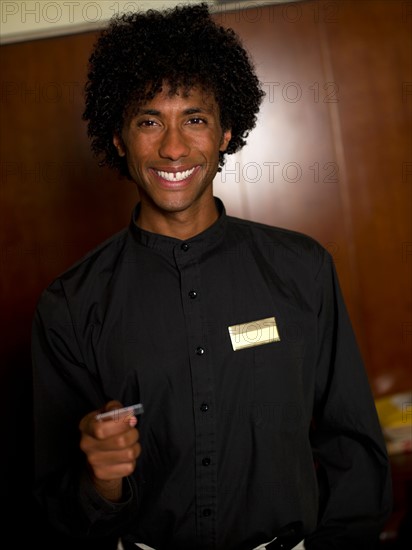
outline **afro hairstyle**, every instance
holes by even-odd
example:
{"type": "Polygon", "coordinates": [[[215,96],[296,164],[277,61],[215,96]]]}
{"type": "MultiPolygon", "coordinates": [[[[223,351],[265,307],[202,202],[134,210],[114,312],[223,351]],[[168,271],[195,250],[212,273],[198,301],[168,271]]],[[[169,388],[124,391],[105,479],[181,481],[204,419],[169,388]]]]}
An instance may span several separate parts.
{"type": "Polygon", "coordinates": [[[163,11],[151,10],[114,16],[98,38],[89,59],[88,78],[85,89],[85,109],[82,118],[89,123],[87,127],[93,153],[100,158],[99,164],[111,167],[130,178],[125,158],[119,157],[113,143],[114,133],[120,135],[124,124],[133,110],[156,95],[165,83],[169,86],[170,95],[180,89],[187,91],[196,86],[213,95],[220,109],[220,121],[223,130],[231,130],[232,136],[226,151],[220,153],[218,171],[224,164],[224,155],[234,153],[244,146],[250,130],[255,127],[257,114],[264,94],[251,61],[239,38],[232,29],[224,28],[213,21],[206,3],[177,6],[163,11]]]}

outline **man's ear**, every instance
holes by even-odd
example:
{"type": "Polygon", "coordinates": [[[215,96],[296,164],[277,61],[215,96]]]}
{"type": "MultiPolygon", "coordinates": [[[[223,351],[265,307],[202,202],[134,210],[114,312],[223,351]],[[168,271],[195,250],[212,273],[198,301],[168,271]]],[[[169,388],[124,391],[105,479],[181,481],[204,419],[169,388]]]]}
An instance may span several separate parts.
{"type": "Polygon", "coordinates": [[[113,143],[120,157],[124,157],[126,154],[126,152],[124,144],[122,138],[116,132],[113,137],[113,143]]]}
{"type": "Polygon", "coordinates": [[[231,130],[229,129],[227,130],[225,130],[222,136],[221,142],[219,150],[222,152],[226,151],[228,145],[231,139],[232,135],[231,130]]]}

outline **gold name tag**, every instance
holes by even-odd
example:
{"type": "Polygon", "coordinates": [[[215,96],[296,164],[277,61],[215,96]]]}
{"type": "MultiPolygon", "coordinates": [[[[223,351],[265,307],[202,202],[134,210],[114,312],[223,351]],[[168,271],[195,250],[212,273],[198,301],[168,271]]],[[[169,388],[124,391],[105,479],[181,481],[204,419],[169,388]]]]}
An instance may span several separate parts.
{"type": "Polygon", "coordinates": [[[235,351],[245,348],[257,346],[273,342],[281,341],[279,335],[277,328],[276,321],[274,317],[262,319],[228,327],[230,337],[233,349],[235,351]]]}

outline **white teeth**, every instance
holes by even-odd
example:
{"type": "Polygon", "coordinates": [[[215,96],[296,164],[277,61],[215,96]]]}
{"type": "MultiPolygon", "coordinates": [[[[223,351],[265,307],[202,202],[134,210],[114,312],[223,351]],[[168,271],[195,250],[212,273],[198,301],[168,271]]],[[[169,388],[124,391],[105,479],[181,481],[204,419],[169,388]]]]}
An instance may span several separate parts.
{"type": "Polygon", "coordinates": [[[161,171],[156,171],[159,176],[168,181],[175,182],[181,181],[185,179],[191,175],[194,172],[195,168],[192,168],[192,169],[181,172],[176,172],[176,173],[161,171]]]}

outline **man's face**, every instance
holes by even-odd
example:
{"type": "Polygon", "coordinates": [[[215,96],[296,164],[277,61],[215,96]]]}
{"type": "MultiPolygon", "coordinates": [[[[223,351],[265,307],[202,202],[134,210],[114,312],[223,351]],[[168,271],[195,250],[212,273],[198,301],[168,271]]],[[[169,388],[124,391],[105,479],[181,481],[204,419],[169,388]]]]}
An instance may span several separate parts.
{"type": "Polygon", "coordinates": [[[220,123],[219,108],[212,94],[206,94],[197,88],[193,88],[186,94],[179,90],[175,95],[169,96],[168,89],[164,89],[151,100],[141,106],[136,114],[125,124],[121,136],[114,136],[114,143],[120,155],[126,157],[130,174],[138,187],[143,208],[148,205],[156,215],[165,216],[172,213],[185,211],[194,215],[213,196],[212,183],[218,167],[219,151],[225,151],[231,137],[231,132],[222,130],[220,123]]]}

